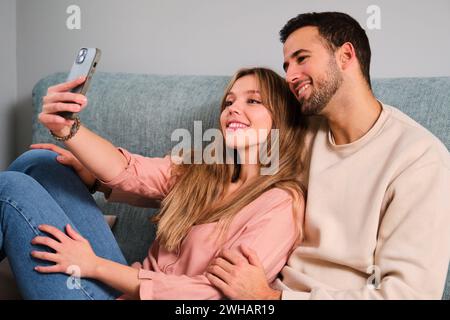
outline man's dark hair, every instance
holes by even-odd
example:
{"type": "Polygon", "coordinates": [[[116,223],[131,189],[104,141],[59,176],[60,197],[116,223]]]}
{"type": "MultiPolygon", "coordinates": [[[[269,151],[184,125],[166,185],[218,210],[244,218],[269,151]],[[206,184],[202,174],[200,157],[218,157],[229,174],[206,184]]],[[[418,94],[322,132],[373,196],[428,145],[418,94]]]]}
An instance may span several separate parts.
{"type": "Polygon", "coordinates": [[[319,12],[321,13],[312,12],[299,15],[289,20],[279,33],[281,42],[284,43],[291,34],[300,28],[310,26],[317,27],[320,35],[325,41],[330,50],[333,52],[345,43],[350,42],[354,46],[357,58],[359,62],[363,76],[371,89],[370,74],[370,69],[371,51],[368,38],[365,31],[355,19],[345,13],[337,12],[319,12]]]}

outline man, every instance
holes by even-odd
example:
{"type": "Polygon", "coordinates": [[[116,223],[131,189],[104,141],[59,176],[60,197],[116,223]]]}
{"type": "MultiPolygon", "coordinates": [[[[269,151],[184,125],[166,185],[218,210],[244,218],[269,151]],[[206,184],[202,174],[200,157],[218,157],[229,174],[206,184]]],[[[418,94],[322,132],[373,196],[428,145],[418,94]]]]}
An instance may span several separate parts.
{"type": "Polygon", "coordinates": [[[304,228],[304,241],[293,252],[279,279],[269,287],[257,256],[249,248],[243,247],[241,252],[225,250],[210,265],[207,276],[212,283],[233,299],[440,299],[443,292],[450,255],[450,156],[444,145],[428,131],[397,109],[377,101],[371,90],[369,71],[371,53],[368,38],[358,22],[346,14],[333,12],[302,14],[290,20],[280,32],[284,55],[284,67],[288,84],[300,103],[303,114],[310,116],[309,157],[309,170],[306,175],[308,190],[304,228]]]}

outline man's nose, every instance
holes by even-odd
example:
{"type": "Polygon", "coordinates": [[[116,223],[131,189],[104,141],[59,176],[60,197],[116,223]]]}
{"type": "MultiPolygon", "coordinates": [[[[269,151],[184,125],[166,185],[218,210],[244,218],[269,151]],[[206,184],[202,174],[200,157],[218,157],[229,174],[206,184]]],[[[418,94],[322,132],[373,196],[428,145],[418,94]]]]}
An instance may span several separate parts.
{"type": "Polygon", "coordinates": [[[301,74],[299,69],[294,67],[295,66],[290,66],[286,71],[286,81],[290,84],[295,84],[300,78],[300,74],[301,74]]]}

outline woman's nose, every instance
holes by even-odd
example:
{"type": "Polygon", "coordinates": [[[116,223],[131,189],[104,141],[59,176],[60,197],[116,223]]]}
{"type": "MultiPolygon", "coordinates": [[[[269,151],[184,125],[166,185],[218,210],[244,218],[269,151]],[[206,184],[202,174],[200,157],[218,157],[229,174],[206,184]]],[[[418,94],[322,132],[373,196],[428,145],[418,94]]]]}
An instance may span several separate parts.
{"type": "Polygon", "coordinates": [[[236,113],[239,114],[242,112],[242,107],[241,109],[240,103],[236,102],[234,102],[228,109],[230,114],[236,113]]]}

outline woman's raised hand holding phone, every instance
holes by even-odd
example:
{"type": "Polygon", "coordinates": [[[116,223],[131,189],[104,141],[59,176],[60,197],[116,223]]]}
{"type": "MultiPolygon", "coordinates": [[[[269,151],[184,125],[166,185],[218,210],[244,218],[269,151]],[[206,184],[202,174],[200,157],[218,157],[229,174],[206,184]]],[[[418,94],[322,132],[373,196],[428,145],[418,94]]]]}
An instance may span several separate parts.
{"type": "Polygon", "coordinates": [[[127,165],[127,160],[117,148],[110,142],[80,124],[79,120],[66,119],[58,113],[63,112],[78,113],[86,107],[88,102],[86,97],[82,94],[71,92],[71,90],[82,84],[86,80],[85,76],[53,86],[48,89],[47,94],[43,99],[43,107],[38,119],[44,126],[50,130],[54,137],[67,137],[63,140],[66,147],[73,155],[89,172],[100,180],[109,181],[123,171],[127,165]],[[74,122],[78,121],[79,129],[72,133],[74,122]]]}
{"type": "Polygon", "coordinates": [[[70,92],[69,91],[83,83],[86,79],[86,77],[81,77],[72,81],[61,83],[48,88],[47,94],[43,99],[43,106],[42,111],[39,115],[38,118],[41,123],[55,134],[59,136],[65,136],[69,134],[71,127],[74,123],[74,120],[66,119],[59,115],[58,112],[67,111],[77,113],[84,109],[87,105],[87,99],[84,95],[70,92]]]}

